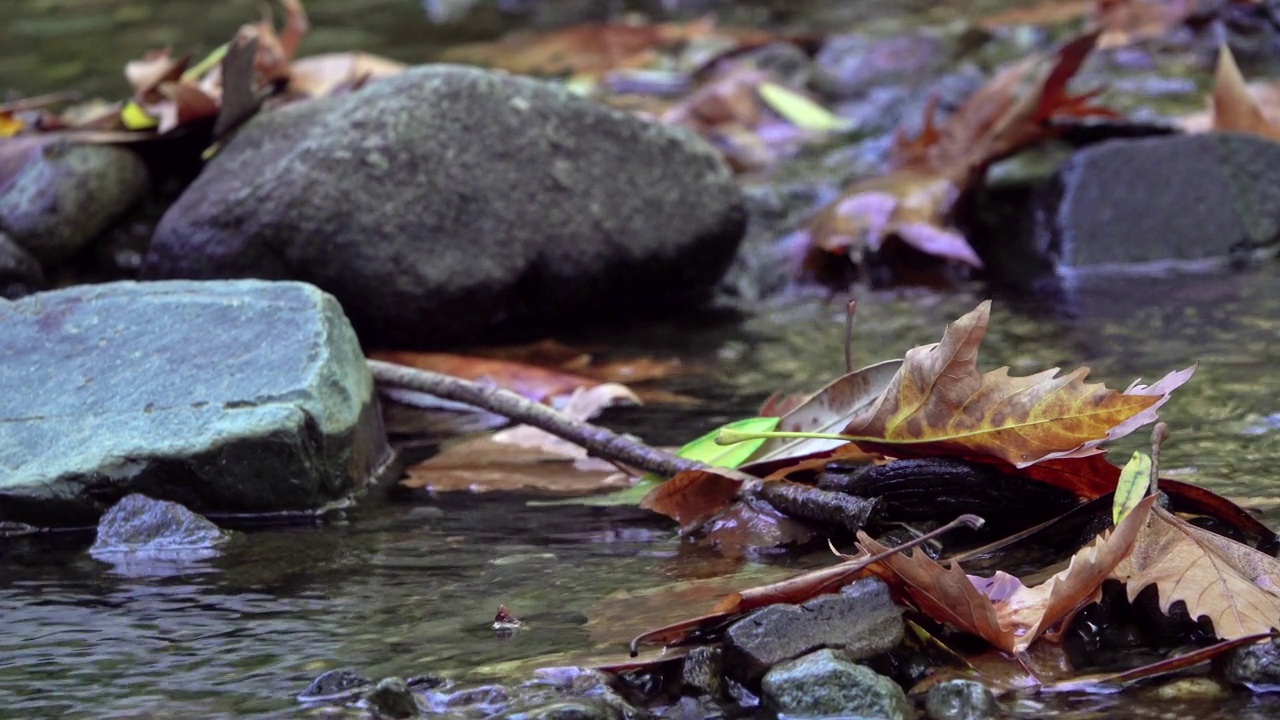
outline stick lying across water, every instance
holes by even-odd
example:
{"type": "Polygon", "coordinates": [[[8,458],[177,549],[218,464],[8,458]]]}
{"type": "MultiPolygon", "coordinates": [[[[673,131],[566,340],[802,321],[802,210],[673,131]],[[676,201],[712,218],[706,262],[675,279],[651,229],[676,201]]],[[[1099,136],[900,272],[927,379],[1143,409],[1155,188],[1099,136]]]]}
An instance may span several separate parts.
{"type": "Polygon", "coordinates": [[[703,463],[685,459],[601,427],[571,418],[553,409],[491,384],[480,383],[442,374],[375,360],[367,360],[368,365],[375,381],[380,384],[414,390],[480,408],[520,423],[538,428],[582,447],[592,455],[671,478],[682,471],[706,468],[703,463]]]}

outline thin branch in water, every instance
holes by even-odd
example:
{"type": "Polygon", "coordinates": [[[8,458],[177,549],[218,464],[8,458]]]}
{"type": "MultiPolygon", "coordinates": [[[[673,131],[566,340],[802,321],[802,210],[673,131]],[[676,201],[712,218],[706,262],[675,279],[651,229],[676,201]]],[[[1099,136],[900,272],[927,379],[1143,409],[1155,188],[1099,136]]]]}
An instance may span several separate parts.
{"type": "Polygon", "coordinates": [[[1170,437],[1169,426],[1163,422],[1159,422],[1153,427],[1152,434],[1151,465],[1148,495],[1155,495],[1158,490],[1158,481],[1160,465],[1160,452],[1162,444],[1170,437]]]}
{"type": "Polygon", "coordinates": [[[667,477],[689,470],[706,469],[707,465],[680,457],[601,427],[571,418],[553,409],[491,384],[482,384],[447,375],[376,360],[367,360],[368,365],[375,381],[383,385],[410,389],[473,406],[527,425],[538,428],[582,447],[592,455],[667,477]]]}
{"type": "Polygon", "coordinates": [[[857,299],[852,299],[847,303],[845,322],[844,349],[845,373],[853,372],[852,344],[853,340],[853,326],[857,305],[857,299]]]}

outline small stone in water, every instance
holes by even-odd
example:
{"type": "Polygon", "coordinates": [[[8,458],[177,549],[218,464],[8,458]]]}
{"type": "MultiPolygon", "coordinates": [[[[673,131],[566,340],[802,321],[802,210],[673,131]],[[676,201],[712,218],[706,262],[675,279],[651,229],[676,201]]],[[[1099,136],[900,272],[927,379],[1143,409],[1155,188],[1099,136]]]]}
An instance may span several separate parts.
{"type": "Polygon", "coordinates": [[[396,677],[389,677],[380,681],[375,688],[366,694],[363,699],[377,718],[409,718],[418,716],[420,711],[416,699],[403,679],[396,677]]]}
{"type": "Polygon", "coordinates": [[[927,715],[932,720],[982,720],[1000,715],[1001,710],[992,691],[981,683],[969,680],[957,679],[937,684],[930,688],[926,696],[925,705],[927,715]]]}
{"type": "Polygon", "coordinates": [[[367,689],[372,685],[372,681],[351,668],[340,668],[325,672],[315,679],[307,689],[297,697],[298,701],[304,703],[311,703],[330,702],[342,700],[354,700],[357,694],[367,689]]]}

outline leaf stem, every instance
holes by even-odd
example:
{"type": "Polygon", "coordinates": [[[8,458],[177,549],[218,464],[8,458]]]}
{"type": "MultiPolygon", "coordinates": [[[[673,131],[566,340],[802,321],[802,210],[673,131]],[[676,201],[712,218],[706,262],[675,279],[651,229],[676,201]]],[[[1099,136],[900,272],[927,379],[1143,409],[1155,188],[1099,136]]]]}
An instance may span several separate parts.
{"type": "Polygon", "coordinates": [[[765,439],[815,439],[838,440],[848,442],[862,438],[837,434],[785,431],[747,432],[730,429],[722,429],[716,437],[715,442],[720,445],[729,445],[750,440],[765,439]]]}

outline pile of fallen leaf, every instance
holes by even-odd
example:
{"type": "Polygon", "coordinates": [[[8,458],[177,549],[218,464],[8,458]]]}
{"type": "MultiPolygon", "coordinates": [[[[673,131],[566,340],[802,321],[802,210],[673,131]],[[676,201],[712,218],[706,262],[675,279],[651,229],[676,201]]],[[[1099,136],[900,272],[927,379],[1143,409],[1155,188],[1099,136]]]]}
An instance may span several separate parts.
{"type": "MultiPolygon", "coordinates": [[[[793,495],[811,492],[815,468],[856,458],[876,469],[931,461],[944,470],[969,465],[998,471],[1005,492],[1017,492],[1019,485],[1068,492],[1075,499],[1041,522],[1031,506],[1020,512],[1023,528],[978,547],[958,548],[949,539],[966,531],[943,534],[943,557],[936,559],[920,548],[898,553],[860,528],[855,535],[858,552],[832,567],[726,597],[707,615],[647,633],[636,640],[674,645],[707,641],[730,620],[769,603],[799,603],[872,573],[886,580],[899,600],[936,625],[979,637],[1024,670],[1014,683],[1007,665],[987,679],[997,685],[1036,684],[1079,688],[1080,680],[1062,671],[1035,673],[1028,652],[1047,640],[1058,641],[1076,613],[1102,598],[1103,583],[1116,581],[1130,601],[1152,586],[1164,613],[1177,603],[1191,619],[1207,623],[1219,643],[1184,656],[1090,681],[1125,681],[1179,669],[1236,646],[1270,636],[1280,624],[1280,561],[1254,546],[1275,547],[1276,534],[1234,503],[1201,487],[1158,477],[1158,463],[1140,452],[1123,469],[1107,461],[1103,445],[1157,420],[1157,411],[1192,375],[1194,368],[1173,372],[1151,385],[1134,384],[1123,392],[1085,382],[1086,368],[1060,376],[1056,368],[1026,377],[1012,377],[1006,367],[982,373],[977,367],[978,348],[988,326],[989,302],[949,325],[939,343],[910,349],[902,360],[876,364],[841,377],[780,418],[756,418],[757,427],[777,427],[773,432],[734,426],[717,434],[721,441],[749,448],[740,461],[683,473],[652,490],[641,504],[680,521],[686,534],[730,538],[727,547],[738,547],[745,531],[756,543],[787,539],[768,525],[785,513],[767,507],[783,485],[795,486],[793,495]],[[1090,529],[1062,563],[1056,558],[1021,574],[1040,578],[1032,583],[983,562],[983,575],[965,570],[973,562],[1049,535],[1049,544],[1063,543],[1062,525],[1081,527],[1082,518],[1090,529]]],[[[916,478],[922,486],[914,510],[928,511],[945,490],[942,475],[916,478]]],[[[953,518],[938,517],[917,525],[935,527],[953,518]]],[[[874,526],[875,507],[858,524],[874,526]]],[[[1165,429],[1157,425],[1156,456],[1165,429]]]]}

